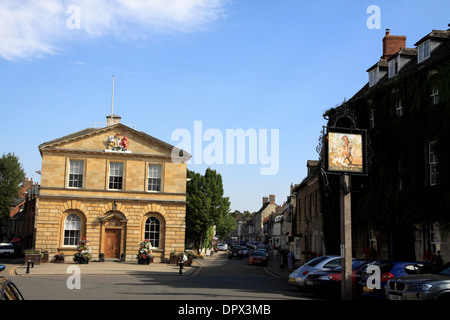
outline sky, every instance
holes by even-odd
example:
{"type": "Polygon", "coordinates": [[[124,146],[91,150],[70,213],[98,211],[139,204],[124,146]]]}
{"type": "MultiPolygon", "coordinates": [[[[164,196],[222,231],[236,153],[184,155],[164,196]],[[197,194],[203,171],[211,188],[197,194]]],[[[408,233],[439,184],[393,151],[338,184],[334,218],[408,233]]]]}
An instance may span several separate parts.
{"type": "Polygon", "coordinates": [[[322,128],[325,124],[323,112],[349,99],[368,82],[367,69],[377,62],[382,54],[382,40],[388,27],[392,35],[407,36],[406,45],[413,48],[415,43],[434,29],[448,30],[450,1],[320,0],[316,1],[282,0],[42,0],[0,0],[0,109],[2,116],[0,134],[4,140],[0,147],[0,154],[11,152],[18,156],[28,178],[40,182],[41,158],[38,148],[40,144],[86,128],[102,126],[111,112],[112,80],[114,74],[114,114],[120,115],[122,123],[175,146],[189,147],[193,156],[187,168],[202,174],[210,167],[222,175],[225,196],[230,197],[231,210],[256,212],[262,205],[262,198],[274,193],[277,204],[282,205],[289,194],[291,184],[299,184],[307,175],[306,161],[318,159],[317,147],[322,128]],[[227,136],[227,132],[238,133],[240,129],[254,137],[243,149],[235,149],[234,155],[226,146],[234,141],[227,136]]]}

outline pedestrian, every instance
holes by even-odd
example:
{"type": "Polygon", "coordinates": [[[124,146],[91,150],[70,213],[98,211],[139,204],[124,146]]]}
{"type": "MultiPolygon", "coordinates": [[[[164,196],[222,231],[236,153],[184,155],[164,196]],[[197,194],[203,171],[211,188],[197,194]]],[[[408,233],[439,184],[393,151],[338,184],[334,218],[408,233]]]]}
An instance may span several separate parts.
{"type": "Polygon", "coordinates": [[[289,251],[288,258],[288,266],[289,270],[293,270],[294,266],[294,255],[292,251],[290,253],[289,251]]]}
{"type": "Polygon", "coordinates": [[[180,270],[179,268],[179,273],[181,276],[182,272],[182,271],[184,264],[187,260],[187,258],[184,252],[183,252],[181,260],[179,262],[180,270]]]}
{"type": "Polygon", "coordinates": [[[274,247],[273,252],[274,256],[274,260],[277,261],[278,251],[276,247],[274,247]]]}
{"type": "Polygon", "coordinates": [[[288,259],[286,252],[281,252],[281,257],[280,261],[281,259],[280,269],[283,270],[285,269],[287,265],[288,259]]]}

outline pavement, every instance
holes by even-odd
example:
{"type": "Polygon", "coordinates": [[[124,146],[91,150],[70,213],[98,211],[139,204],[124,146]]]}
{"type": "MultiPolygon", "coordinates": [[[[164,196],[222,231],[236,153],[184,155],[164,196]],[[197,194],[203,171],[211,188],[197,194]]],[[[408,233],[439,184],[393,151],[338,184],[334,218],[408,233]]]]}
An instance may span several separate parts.
{"type": "MultiPolygon", "coordinates": [[[[87,264],[78,264],[74,262],[56,263],[42,263],[28,266],[27,264],[16,266],[10,270],[10,274],[19,276],[42,275],[62,275],[73,274],[75,271],[74,267],[78,267],[80,273],[86,275],[141,274],[180,275],[180,269],[177,265],[165,263],[152,263],[148,265],[142,265],[135,262],[121,262],[112,260],[103,262],[96,261],[92,261],[87,264]]],[[[195,276],[205,264],[207,261],[227,258],[227,252],[219,252],[209,256],[194,259],[191,266],[184,266],[181,275],[188,276],[195,276]]],[[[280,257],[277,262],[271,255],[265,270],[270,274],[276,277],[288,279],[289,274],[292,272],[286,268],[280,268],[280,257]]],[[[245,257],[244,260],[249,259],[245,257]]]]}

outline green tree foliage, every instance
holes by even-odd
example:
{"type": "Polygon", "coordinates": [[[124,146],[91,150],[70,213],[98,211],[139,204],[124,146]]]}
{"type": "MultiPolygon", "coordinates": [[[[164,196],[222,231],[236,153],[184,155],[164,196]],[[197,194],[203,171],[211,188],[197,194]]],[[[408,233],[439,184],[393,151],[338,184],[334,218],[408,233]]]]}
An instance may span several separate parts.
{"type": "Polygon", "coordinates": [[[186,239],[193,242],[197,247],[209,241],[208,231],[212,226],[216,225],[216,231],[219,236],[223,236],[235,229],[236,225],[229,211],[230,205],[229,198],[224,196],[223,184],[221,175],[214,170],[208,168],[204,175],[188,170],[187,175],[189,180],[187,184],[186,230],[186,239]]]}
{"type": "Polygon", "coordinates": [[[16,198],[18,197],[22,182],[25,176],[25,173],[19,161],[19,158],[13,153],[9,153],[7,154],[3,154],[0,160],[0,224],[4,224],[8,219],[11,206],[16,198]]]}

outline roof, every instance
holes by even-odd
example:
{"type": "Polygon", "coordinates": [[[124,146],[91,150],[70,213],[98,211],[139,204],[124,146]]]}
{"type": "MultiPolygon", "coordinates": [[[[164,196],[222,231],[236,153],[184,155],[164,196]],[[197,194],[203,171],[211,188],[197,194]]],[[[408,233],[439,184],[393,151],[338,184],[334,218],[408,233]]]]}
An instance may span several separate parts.
{"type": "Polygon", "coordinates": [[[387,60],[383,59],[380,59],[380,60],[368,69],[366,71],[368,72],[378,66],[383,67],[384,67],[388,68],[388,64],[387,60]]]}
{"type": "MultiPolygon", "coordinates": [[[[177,148],[144,132],[138,131],[123,124],[119,123],[101,128],[88,128],[53,140],[42,143],[39,147],[42,156],[43,149],[58,145],[59,144],[74,140],[79,139],[113,129],[120,130],[125,129],[130,131],[139,136],[170,150],[178,149],[177,148]]],[[[183,157],[189,158],[192,156],[183,150],[183,157]]]]}
{"type": "Polygon", "coordinates": [[[428,34],[422,38],[417,42],[413,45],[417,46],[421,44],[423,42],[429,39],[443,40],[448,39],[450,38],[450,29],[446,30],[433,30],[428,34]]]}
{"type": "Polygon", "coordinates": [[[400,55],[403,55],[416,57],[417,55],[417,49],[415,48],[400,48],[398,52],[394,54],[387,59],[388,61],[391,60],[396,57],[400,55]]]}
{"type": "MultiPolygon", "coordinates": [[[[378,88],[381,86],[389,84],[400,75],[410,72],[415,72],[432,64],[438,63],[450,57],[450,30],[434,30],[420,40],[414,45],[417,45],[429,38],[444,40],[443,43],[434,49],[430,57],[420,63],[417,62],[417,59],[412,59],[401,68],[395,78],[389,78],[387,73],[373,86],[371,88],[367,82],[349,101],[356,100],[365,96],[366,93],[370,92],[372,88],[378,88]]],[[[417,48],[401,48],[394,56],[399,54],[402,55],[417,55],[417,48]]],[[[383,66],[387,65],[387,60],[380,60],[373,66],[366,71],[369,71],[378,65],[383,66]]]]}

